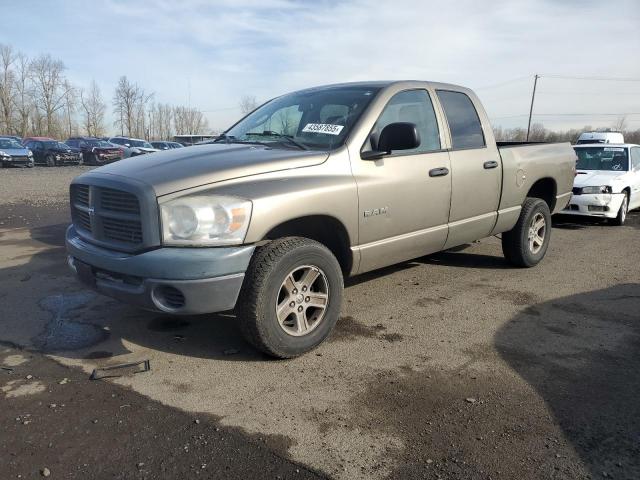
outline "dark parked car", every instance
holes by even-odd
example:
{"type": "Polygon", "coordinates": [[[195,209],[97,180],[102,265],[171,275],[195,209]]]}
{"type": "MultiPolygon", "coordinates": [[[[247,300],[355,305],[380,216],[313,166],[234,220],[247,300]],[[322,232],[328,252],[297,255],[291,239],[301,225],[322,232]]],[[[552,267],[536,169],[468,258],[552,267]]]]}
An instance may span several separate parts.
{"type": "Polygon", "coordinates": [[[79,149],[71,147],[61,142],[53,140],[31,140],[26,142],[25,146],[32,151],[35,164],[43,164],[51,167],[63,165],[78,165],[82,164],[82,154],[79,149]]]}
{"type": "Polygon", "coordinates": [[[71,137],[64,142],[70,146],[79,149],[82,153],[84,164],[101,165],[120,160],[125,157],[124,148],[118,146],[94,137],[71,137]]]}
{"type": "Polygon", "coordinates": [[[126,158],[141,155],[156,152],[160,150],[152,147],[150,143],[145,140],[125,137],[111,137],[109,140],[110,143],[116,144],[121,146],[124,148],[125,156],[126,158]]]}
{"type": "Polygon", "coordinates": [[[150,142],[153,147],[160,150],[168,150],[177,148],[181,148],[185,147],[181,144],[176,142],[168,141],[153,141],[151,142],[150,142]]]}
{"type": "Polygon", "coordinates": [[[0,166],[5,167],[11,166],[32,167],[34,166],[34,160],[31,152],[12,137],[0,137],[0,166]]]}

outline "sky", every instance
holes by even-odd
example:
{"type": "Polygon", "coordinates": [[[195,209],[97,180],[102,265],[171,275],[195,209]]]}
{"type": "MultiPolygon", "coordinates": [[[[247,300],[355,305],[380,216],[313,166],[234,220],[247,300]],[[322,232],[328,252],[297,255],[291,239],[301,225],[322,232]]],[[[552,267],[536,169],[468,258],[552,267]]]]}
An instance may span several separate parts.
{"type": "Polygon", "coordinates": [[[95,78],[109,104],[118,79],[122,74],[154,94],[155,101],[193,106],[205,112],[212,129],[223,130],[240,117],[239,100],[244,95],[253,95],[261,102],[292,90],[330,83],[367,80],[414,79],[455,83],[476,89],[493,123],[507,127],[526,126],[534,74],[540,74],[533,121],[558,129],[588,125],[609,127],[624,113],[630,128],[640,128],[640,0],[497,0],[487,1],[393,0],[300,1],[280,0],[150,0],[124,1],[0,0],[2,15],[1,41],[32,57],[46,52],[64,61],[70,81],[85,87],[95,78]]]}

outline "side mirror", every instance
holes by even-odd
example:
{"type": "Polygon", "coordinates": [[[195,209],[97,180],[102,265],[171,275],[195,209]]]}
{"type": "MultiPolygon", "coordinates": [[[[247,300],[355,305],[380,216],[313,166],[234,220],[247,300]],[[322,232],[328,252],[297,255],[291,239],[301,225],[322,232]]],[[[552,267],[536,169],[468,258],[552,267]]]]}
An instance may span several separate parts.
{"type": "Polygon", "coordinates": [[[361,153],[361,158],[365,160],[373,160],[378,159],[385,155],[389,155],[392,151],[401,150],[410,150],[418,147],[421,142],[419,133],[415,124],[407,122],[397,122],[390,124],[383,128],[380,134],[376,145],[374,145],[374,150],[361,153]]]}

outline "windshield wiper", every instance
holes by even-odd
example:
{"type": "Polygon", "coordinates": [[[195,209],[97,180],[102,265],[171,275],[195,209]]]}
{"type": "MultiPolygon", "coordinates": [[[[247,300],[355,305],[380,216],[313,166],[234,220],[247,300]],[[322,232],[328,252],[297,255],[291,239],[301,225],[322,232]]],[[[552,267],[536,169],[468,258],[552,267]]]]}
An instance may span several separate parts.
{"type": "Polygon", "coordinates": [[[272,136],[283,139],[302,150],[309,150],[309,148],[303,144],[296,141],[291,135],[287,135],[272,131],[267,130],[260,133],[259,132],[251,133],[247,133],[244,135],[251,136],[272,136]]]}
{"type": "Polygon", "coordinates": [[[232,143],[232,142],[235,138],[235,136],[230,136],[225,133],[221,133],[213,142],[213,143],[217,143],[221,140],[225,140],[225,143],[232,143]]]}

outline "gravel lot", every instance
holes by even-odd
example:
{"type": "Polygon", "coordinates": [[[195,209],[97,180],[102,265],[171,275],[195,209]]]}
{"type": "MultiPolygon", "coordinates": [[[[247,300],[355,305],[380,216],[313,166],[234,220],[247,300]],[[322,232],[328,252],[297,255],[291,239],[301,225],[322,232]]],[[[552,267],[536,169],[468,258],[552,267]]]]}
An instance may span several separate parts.
{"type": "Polygon", "coordinates": [[[512,269],[502,260],[499,241],[494,238],[348,280],[341,320],[330,340],[313,353],[291,361],[272,361],[256,353],[241,339],[232,314],[177,318],[139,311],[83,289],[67,272],[63,247],[68,181],[86,168],[0,170],[0,300],[2,305],[0,393],[4,408],[0,410],[0,478],[36,478],[46,466],[55,478],[279,478],[358,478],[537,479],[640,478],[640,214],[632,211],[627,227],[615,228],[597,221],[557,218],[547,259],[535,269],[512,269]],[[148,359],[152,370],[108,380],[89,381],[92,368],[148,359]]]}

